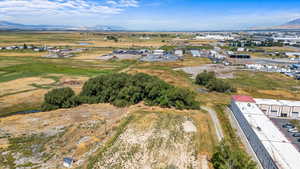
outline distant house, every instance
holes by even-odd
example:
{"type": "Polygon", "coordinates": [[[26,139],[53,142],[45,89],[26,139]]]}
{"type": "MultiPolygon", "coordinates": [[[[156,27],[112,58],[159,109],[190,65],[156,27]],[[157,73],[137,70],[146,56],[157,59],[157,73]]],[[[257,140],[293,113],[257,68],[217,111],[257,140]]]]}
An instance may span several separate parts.
{"type": "Polygon", "coordinates": [[[165,53],[165,51],[163,50],[154,50],[153,53],[155,55],[164,55],[165,53]]]}
{"type": "Polygon", "coordinates": [[[245,50],[246,49],[241,47],[236,50],[239,52],[244,52],[245,50]]]}
{"type": "Polygon", "coordinates": [[[183,55],[183,50],[175,50],[174,53],[177,57],[178,56],[182,57],[183,55]]]}
{"type": "Polygon", "coordinates": [[[75,161],[71,158],[67,158],[69,157],[63,159],[63,166],[69,168],[71,168],[74,162],[75,161]]]}
{"type": "Polygon", "coordinates": [[[193,57],[201,57],[200,51],[198,50],[192,50],[190,51],[193,57]]]}

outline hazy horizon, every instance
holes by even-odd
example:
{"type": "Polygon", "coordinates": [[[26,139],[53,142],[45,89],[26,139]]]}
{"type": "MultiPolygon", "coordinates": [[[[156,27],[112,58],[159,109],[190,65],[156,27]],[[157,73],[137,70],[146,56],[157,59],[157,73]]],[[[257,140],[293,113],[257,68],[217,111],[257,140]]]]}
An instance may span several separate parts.
{"type": "Polygon", "coordinates": [[[240,2],[236,0],[216,0],[212,1],[186,0],[155,0],[151,1],[147,0],[0,0],[0,20],[25,24],[69,25],[80,27],[81,26],[109,25],[120,26],[128,30],[136,30],[153,31],[157,30],[164,31],[178,31],[185,30],[189,31],[210,30],[242,30],[251,27],[259,27],[280,25],[289,21],[300,17],[300,9],[298,8],[300,1],[292,0],[287,0],[284,2],[277,0],[266,0],[262,1],[256,0],[247,0],[240,2]]]}

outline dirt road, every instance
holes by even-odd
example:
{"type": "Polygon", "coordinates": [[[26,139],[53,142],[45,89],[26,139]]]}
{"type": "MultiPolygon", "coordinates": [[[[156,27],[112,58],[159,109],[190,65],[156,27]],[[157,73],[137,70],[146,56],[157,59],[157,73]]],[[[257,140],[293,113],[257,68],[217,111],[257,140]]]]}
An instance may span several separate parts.
{"type": "Polygon", "coordinates": [[[214,124],[214,127],[216,131],[216,134],[219,142],[220,141],[224,138],[224,136],[221,125],[218,118],[216,113],[213,109],[208,107],[202,106],[202,110],[203,109],[209,113],[211,117],[214,124]]]}

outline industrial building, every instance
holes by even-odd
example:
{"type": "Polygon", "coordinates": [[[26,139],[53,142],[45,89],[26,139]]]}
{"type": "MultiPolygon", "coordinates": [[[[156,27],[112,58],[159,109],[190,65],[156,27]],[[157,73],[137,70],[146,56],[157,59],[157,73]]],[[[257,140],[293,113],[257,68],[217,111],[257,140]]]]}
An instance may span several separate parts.
{"type": "Polygon", "coordinates": [[[300,101],[295,101],[281,100],[263,99],[254,99],[257,105],[263,113],[264,112],[267,116],[272,117],[286,117],[291,118],[298,119],[300,118],[299,113],[300,115],[300,101]]]}
{"type": "MultiPolygon", "coordinates": [[[[234,116],[247,140],[248,144],[250,145],[261,165],[265,169],[299,169],[300,163],[300,153],[291,141],[285,137],[285,136],[279,129],[260,108],[261,105],[271,105],[279,103],[274,103],[269,100],[259,99],[255,99],[251,97],[247,96],[233,96],[230,108],[233,112],[234,116]]],[[[294,106],[282,101],[277,101],[281,103],[279,106],[294,106]]],[[[292,104],[299,104],[297,102],[292,104]]]]}

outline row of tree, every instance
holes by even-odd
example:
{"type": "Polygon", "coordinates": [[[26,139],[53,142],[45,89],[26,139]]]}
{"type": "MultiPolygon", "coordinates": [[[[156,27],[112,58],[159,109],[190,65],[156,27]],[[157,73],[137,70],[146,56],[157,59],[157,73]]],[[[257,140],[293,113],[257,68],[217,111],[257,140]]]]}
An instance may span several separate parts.
{"type": "Polygon", "coordinates": [[[214,72],[210,72],[204,71],[196,76],[196,84],[205,86],[209,91],[213,91],[220,92],[224,93],[235,92],[236,90],[231,84],[221,79],[218,79],[215,74],[214,72]]]}
{"type": "Polygon", "coordinates": [[[65,88],[55,89],[49,92],[45,96],[44,103],[42,107],[44,111],[62,108],[68,108],[77,106],[81,104],[110,103],[119,107],[123,107],[139,103],[139,102],[144,101],[148,105],[154,106],[155,105],[163,107],[182,109],[199,109],[199,103],[195,99],[195,94],[185,89],[178,88],[167,83],[156,77],[141,73],[133,75],[122,73],[112,74],[102,75],[88,80],[84,85],[80,94],[76,96],[74,92],[71,88],[65,88]]]}

